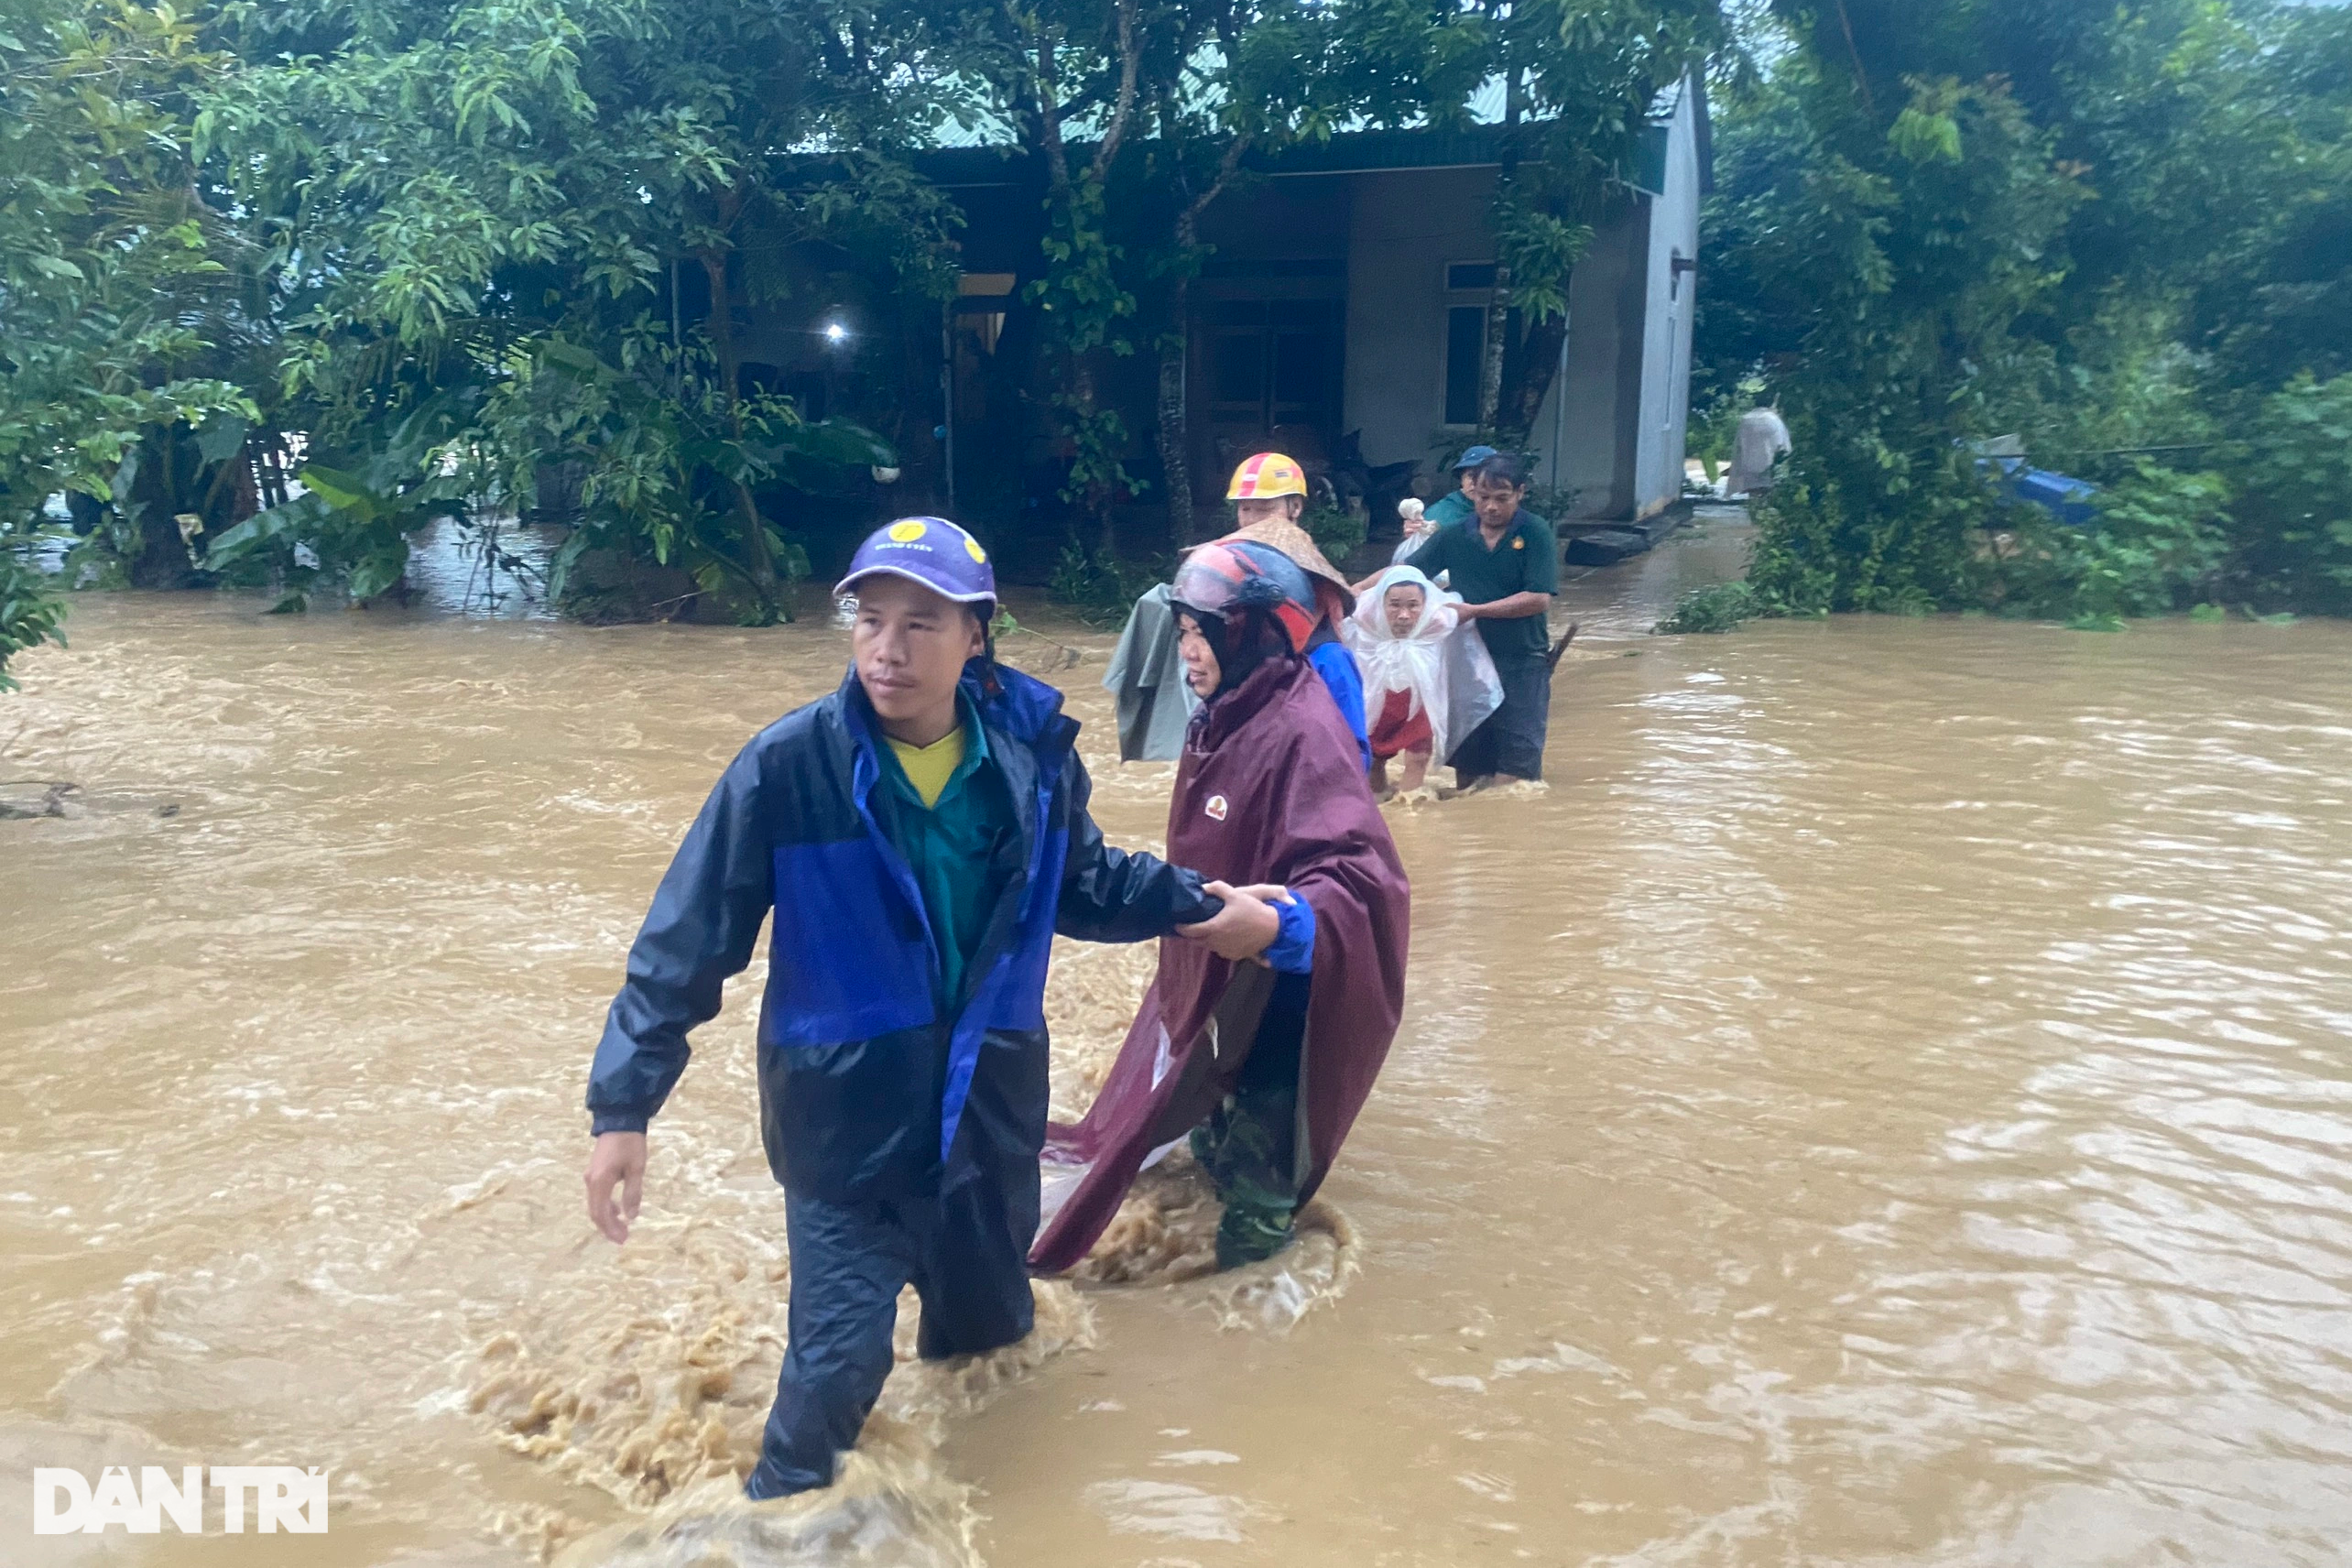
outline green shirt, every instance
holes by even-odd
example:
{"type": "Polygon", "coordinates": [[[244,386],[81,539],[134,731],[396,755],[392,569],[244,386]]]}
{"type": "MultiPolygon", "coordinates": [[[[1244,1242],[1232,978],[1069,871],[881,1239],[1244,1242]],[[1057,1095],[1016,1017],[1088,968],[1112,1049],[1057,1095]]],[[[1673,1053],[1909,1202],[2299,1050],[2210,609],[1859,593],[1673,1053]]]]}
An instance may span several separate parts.
{"type": "Polygon", "coordinates": [[[1475,515],[1475,506],[1459,487],[1426,506],[1424,516],[1429,521],[1441,527],[1474,519],[1475,515]]]}
{"type": "Polygon", "coordinates": [[[990,762],[984,729],[967,702],[964,706],[964,753],[933,805],[927,809],[888,745],[879,747],[887,799],[879,817],[887,836],[912,869],[941,963],[941,1007],[947,1017],[963,1005],[967,970],[977,953],[998,899],[1011,877],[1018,850],[1018,823],[1000,770],[990,762]]]}
{"type": "MultiPolygon", "coordinates": [[[[1546,520],[1521,508],[1493,550],[1488,550],[1475,518],[1444,526],[1404,563],[1432,577],[1448,572],[1450,587],[1470,604],[1491,603],[1522,592],[1554,593],[1558,589],[1559,547],[1556,532],[1546,520]]],[[[1540,614],[1521,618],[1477,620],[1489,652],[1498,666],[1521,664],[1543,658],[1549,649],[1547,617],[1540,614]]]]}

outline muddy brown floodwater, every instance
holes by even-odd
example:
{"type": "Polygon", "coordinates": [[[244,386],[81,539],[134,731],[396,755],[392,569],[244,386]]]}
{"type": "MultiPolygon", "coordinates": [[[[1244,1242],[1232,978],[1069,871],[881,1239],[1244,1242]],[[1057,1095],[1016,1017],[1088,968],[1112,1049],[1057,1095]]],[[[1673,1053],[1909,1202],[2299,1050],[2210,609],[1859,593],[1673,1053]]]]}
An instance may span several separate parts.
{"type": "MultiPolygon", "coordinates": [[[[0,777],[78,782],[77,814],[0,825],[0,1562],[310,1565],[708,1563],[1363,1568],[1375,1564],[2328,1565],[2352,1553],[2352,626],[2159,624],[2105,637],[1977,619],[1760,625],[1726,638],[1639,636],[1678,584],[1737,556],[1737,530],[1723,524],[1567,592],[1585,627],[1556,687],[1548,793],[1403,807],[1391,818],[1417,894],[1411,987],[1397,1050],[1301,1247],[1249,1278],[1191,1279],[1204,1215],[1182,1171],[1157,1172],[1082,1282],[1045,1286],[1040,1335],[1017,1354],[948,1370],[903,1369],[830,1506],[761,1513],[724,1501],[769,1392],[784,1323],[781,1204],[759,1154],[744,984],[655,1127],[647,1219],[625,1249],[596,1239],[581,1212],[583,1069],[628,939],[682,826],[743,738],[838,678],[843,635],[820,624],[763,633],[342,613],[268,619],[250,601],[93,596],[0,707],[0,777]],[[336,1500],[326,1537],[30,1537],[30,1466],[244,1462],[328,1466],[336,1500]]],[[[1078,1104],[1140,989],[1148,953],[1073,951],[1054,979],[1058,1096],[1078,1104]]],[[[1109,763],[1098,637],[1065,674],[1115,840],[1158,840],[1169,770],[1109,763]]]]}

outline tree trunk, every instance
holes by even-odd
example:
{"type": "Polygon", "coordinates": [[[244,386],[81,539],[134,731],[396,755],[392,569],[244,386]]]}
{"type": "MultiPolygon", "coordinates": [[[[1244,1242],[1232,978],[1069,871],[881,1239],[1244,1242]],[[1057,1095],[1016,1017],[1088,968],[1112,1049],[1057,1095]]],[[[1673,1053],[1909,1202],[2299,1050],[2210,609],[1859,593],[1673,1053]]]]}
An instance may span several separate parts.
{"type": "Polygon", "coordinates": [[[125,518],[135,518],[125,566],[127,579],[132,588],[176,590],[197,585],[198,578],[176,518],[180,513],[201,505],[201,459],[185,425],[150,428],[143,436],[137,449],[139,460],[127,495],[118,495],[114,503],[125,518]]]}
{"type": "MultiPolygon", "coordinates": [[[[1093,421],[1097,410],[1097,389],[1092,361],[1087,352],[1070,352],[1065,362],[1065,385],[1073,415],[1068,430],[1073,463],[1099,469],[1103,455],[1093,421]]],[[[1095,476],[1076,489],[1078,506],[1095,519],[1100,549],[1108,559],[1118,559],[1121,549],[1112,487],[1095,476]]]]}
{"type": "MultiPolygon", "coordinates": [[[[1159,392],[1160,447],[1165,471],[1171,540],[1180,549],[1190,542],[1195,517],[1189,467],[1189,413],[1185,377],[1190,338],[1189,293],[1192,262],[1199,247],[1199,220],[1234,178],[1253,139],[1245,132],[1227,143],[1208,188],[1178,210],[1173,234],[1180,263],[1171,287],[1169,334],[1162,339],[1159,392]]],[[[1238,49],[1227,37],[1228,58],[1238,49]]]]}
{"type": "Polygon", "coordinates": [[[1171,540],[1179,550],[1190,542],[1193,521],[1193,500],[1189,470],[1189,437],[1185,374],[1189,340],[1189,280],[1179,275],[1171,288],[1169,332],[1161,338],[1158,396],[1159,441],[1171,540]]]}
{"type": "MultiPolygon", "coordinates": [[[[739,396],[739,358],[733,334],[731,300],[727,280],[727,251],[713,247],[699,252],[710,287],[712,342],[718,361],[721,387],[733,437],[740,444],[744,434],[739,396]]],[[[784,614],[764,523],[748,485],[737,477],[732,481],[745,530],[745,561],[751,585],[763,611],[774,617],[784,614]]]]}
{"type": "Polygon", "coordinates": [[[1492,440],[1497,436],[1500,408],[1511,293],[1508,267],[1497,261],[1493,292],[1487,308],[1480,379],[1477,424],[1483,440],[1492,440]]]}
{"type": "MultiPolygon", "coordinates": [[[[1139,0],[1116,0],[1116,49],[1120,76],[1115,100],[1091,161],[1083,174],[1073,176],[1061,125],[1062,101],[1054,37],[1034,14],[1024,15],[1012,0],[1004,0],[1005,13],[1030,52],[1025,60],[1036,103],[1038,134],[1048,170],[1048,212],[1060,217],[1073,245],[1089,219],[1081,184],[1088,196],[1097,195],[1106,181],[1134,115],[1142,49],[1137,37],[1139,0]]],[[[1099,411],[1091,352],[1108,336],[1107,322],[1079,322],[1066,310],[1061,320],[1067,434],[1073,443],[1075,460],[1097,471],[1083,486],[1073,485],[1066,493],[1098,521],[1101,548],[1116,555],[1117,547],[1112,486],[1100,477],[1101,470],[1119,471],[1116,453],[1105,450],[1095,419],[1099,411]]],[[[1113,284],[1106,268],[1101,283],[1113,284]]]]}
{"type": "Polygon", "coordinates": [[[1513,445],[1525,446],[1533,431],[1535,421],[1554,378],[1569,323],[1566,315],[1545,318],[1530,326],[1507,367],[1497,421],[1500,432],[1513,445]]]}
{"type": "MultiPolygon", "coordinates": [[[[1505,355],[1511,345],[1507,342],[1511,303],[1511,269],[1498,242],[1495,282],[1487,310],[1478,400],[1478,427],[1483,440],[1497,441],[1501,416],[1505,355]]],[[[1503,150],[1493,206],[1498,237],[1504,226],[1499,221],[1509,209],[1517,177],[1518,130],[1522,110],[1522,92],[1519,72],[1509,58],[1509,41],[1505,42],[1504,73],[1506,81],[1503,150]]]]}

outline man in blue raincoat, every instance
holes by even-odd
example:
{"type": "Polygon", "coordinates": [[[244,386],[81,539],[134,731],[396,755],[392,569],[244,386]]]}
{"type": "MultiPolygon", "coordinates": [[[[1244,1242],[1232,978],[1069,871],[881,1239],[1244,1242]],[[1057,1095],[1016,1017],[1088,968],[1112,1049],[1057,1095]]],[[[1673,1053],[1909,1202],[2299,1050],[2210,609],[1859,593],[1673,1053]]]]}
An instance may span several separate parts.
{"type": "Polygon", "coordinates": [[[717,1013],[724,980],[747,966],[763,920],[775,916],[757,1054],[764,1147],[785,1197],[791,1277],[787,1354],[747,1496],[766,1498],[829,1485],[890,1372],[897,1295],[911,1282],[922,1301],[919,1350],[926,1358],[985,1352],[1023,1338],[1033,1323],[1025,1258],[1040,1222],[1039,1163],[1049,1100],[1043,991],[1052,936],[1136,942],[1180,931],[1231,959],[1258,954],[1279,934],[1277,911],[1250,894],[1105,844],[1088,813],[1089,783],[1058,691],[994,662],[986,636],[996,591],[985,550],[953,522],[903,518],[868,538],[835,593],[856,595],[853,669],[835,693],[788,714],[754,737],[721,778],[657,890],[595,1054],[586,1099],[596,1140],[586,1177],[591,1218],[615,1243],[624,1240],[640,1203],[648,1127],[686,1065],[688,1031],[717,1013]]]}

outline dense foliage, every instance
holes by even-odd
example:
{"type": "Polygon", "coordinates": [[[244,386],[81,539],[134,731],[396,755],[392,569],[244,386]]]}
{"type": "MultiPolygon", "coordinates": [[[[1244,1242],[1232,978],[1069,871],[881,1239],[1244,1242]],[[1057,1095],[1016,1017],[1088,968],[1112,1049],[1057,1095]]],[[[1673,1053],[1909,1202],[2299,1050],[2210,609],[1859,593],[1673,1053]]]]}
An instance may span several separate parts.
{"type": "Polygon", "coordinates": [[[412,539],[437,518],[486,532],[517,517],[572,525],[548,586],[585,616],[696,613],[759,623],[789,613],[791,580],[887,498],[876,484],[919,463],[936,501],[940,310],[957,288],[959,211],[921,172],[927,151],[960,136],[1021,147],[1041,171],[1040,245],[1018,275],[1003,351],[1003,450],[1053,452],[1051,481],[975,505],[1035,529],[1080,523],[1070,583],[1122,583],[1112,519],[1157,485],[1176,541],[1188,532],[1181,332],[1208,209],[1285,147],[1356,126],[1490,125],[1505,153],[1482,427],[1518,441],[1548,386],[1571,273],[1661,89],[1713,57],[1718,148],[1694,393],[1703,448],[1756,396],[1781,403],[1798,450],[1763,518],[1752,600],[1777,611],[1987,607],[2094,624],[2192,604],[2352,611],[2352,8],[2230,0],[1770,0],[1729,40],[1717,0],[807,0],[760,7],[691,0],[0,0],[0,658],[59,633],[55,583],[276,583],[282,606],[400,593],[412,539]],[[1982,453],[2006,436],[2032,462],[2102,485],[2093,519],[2076,528],[1999,498],[1982,453]],[[847,323],[821,388],[765,374],[744,334],[784,319],[847,323]],[[1158,366],[1157,430],[1134,430],[1105,379],[1132,359],[1158,366]]]}
{"type": "MultiPolygon", "coordinates": [[[[942,201],[898,157],[945,93],[844,42],[864,30],[903,44],[924,31],[920,14],[869,7],[591,0],[423,4],[411,0],[228,5],[218,22],[245,63],[209,97],[196,124],[200,149],[215,158],[288,302],[284,384],[308,404],[310,440],[338,473],[375,473],[366,485],[310,485],[326,502],[312,520],[270,536],[330,555],[339,528],[365,531],[417,506],[538,508],[548,482],[577,493],[582,522],[555,564],[558,593],[572,561],[599,548],[681,571],[745,621],[775,619],[798,553],[759,497],[768,487],[895,461],[889,443],[859,427],[811,425],[790,399],[746,383],[735,330],[745,306],[859,278],[875,300],[937,300],[952,287],[942,201]],[[690,338],[680,317],[690,280],[701,327],[690,338]]],[[[397,547],[361,548],[354,593],[397,582],[397,547]]]]}
{"type": "MultiPolygon", "coordinates": [[[[190,103],[220,69],[190,24],[172,11],[49,0],[11,0],[0,15],[0,690],[11,654],[57,636],[61,615],[35,561],[60,542],[48,498],[65,492],[112,504],[124,561],[185,569],[184,543],[170,512],[147,516],[151,487],[136,485],[141,443],[203,463],[223,443],[236,450],[254,406],[224,372],[251,330],[245,283],[220,257],[218,223],[192,188],[186,129],[190,103]]],[[[201,512],[203,491],[177,511],[201,512]]]]}
{"type": "Polygon", "coordinates": [[[990,455],[1051,451],[1058,478],[981,503],[1030,528],[1094,519],[1084,551],[1116,548],[1107,519],[1157,484],[1175,518],[1189,520],[1181,357],[1188,285],[1206,258],[1202,213],[1254,178],[1252,159],[1356,125],[1459,125],[1499,113],[1512,152],[1497,212],[1505,271],[1486,421],[1501,430],[1543,395],[1570,269],[1659,89],[1701,60],[1722,31],[1715,0],[806,0],[768,5],[673,0],[0,0],[0,655],[56,632],[53,583],[276,584],[289,611],[325,591],[359,602],[402,592],[411,541],[440,519],[487,538],[517,517],[572,526],[547,587],[585,616],[696,612],[757,623],[789,613],[793,575],[883,504],[936,504],[945,467],[935,441],[941,308],[957,288],[959,210],[920,172],[925,152],[961,136],[1019,147],[1045,172],[1040,246],[1020,272],[1003,363],[1010,424],[990,455]],[[818,387],[775,371],[783,351],[746,340],[785,321],[825,321],[841,343],[818,387]],[[1157,430],[1133,430],[1102,377],[1137,355],[1160,367],[1157,430]],[[930,477],[897,498],[874,488],[904,465],[930,477]]]}
{"type": "Polygon", "coordinates": [[[1752,579],[1760,604],[1786,612],[1986,607],[2094,625],[2205,603],[2345,611],[2352,500],[2343,457],[2352,373],[2352,9],[2211,0],[1778,0],[1752,44],[1763,68],[1723,85],[1694,403],[1729,413],[1760,397],[1778,400],[1795,441],[1787,479],[1766,503],[1752,579]],[[2038,507],[2003,504],[1978,453],[1996,437],[2014,437],[2029,461],[2105,486],[2089,524],[2065,528],[2038,507]]]}

